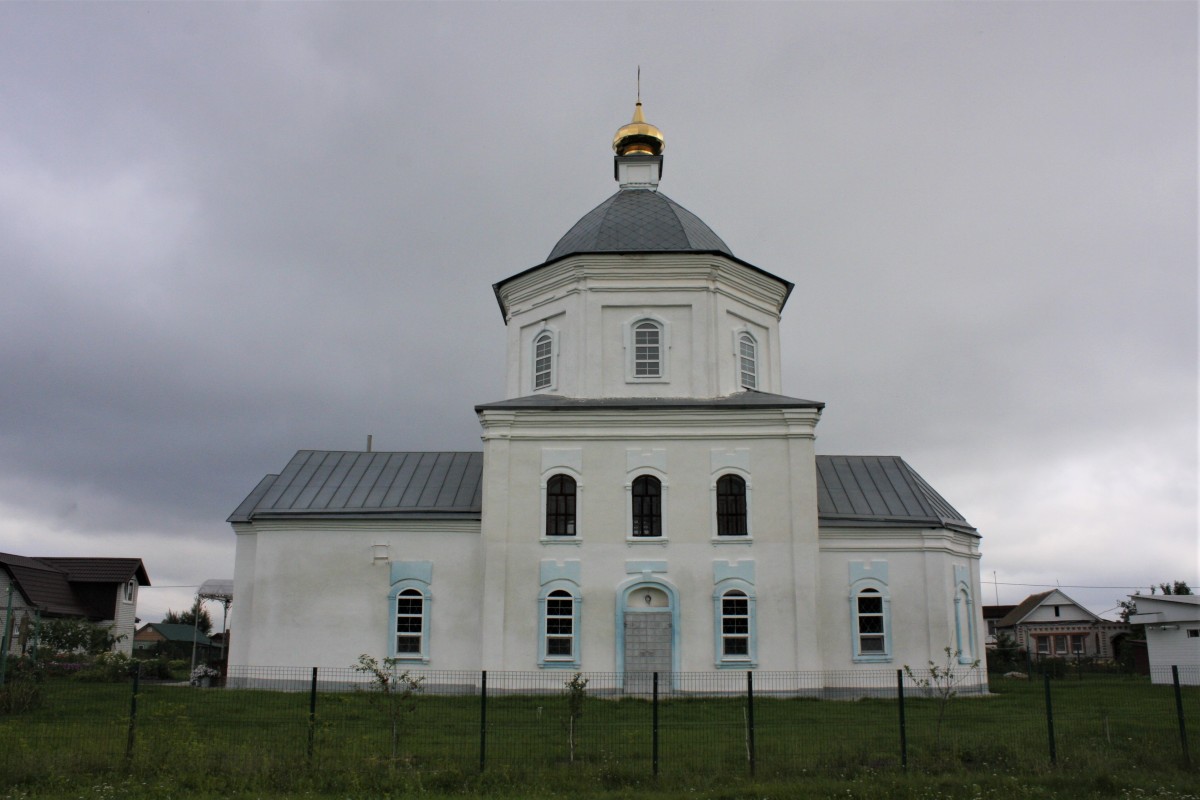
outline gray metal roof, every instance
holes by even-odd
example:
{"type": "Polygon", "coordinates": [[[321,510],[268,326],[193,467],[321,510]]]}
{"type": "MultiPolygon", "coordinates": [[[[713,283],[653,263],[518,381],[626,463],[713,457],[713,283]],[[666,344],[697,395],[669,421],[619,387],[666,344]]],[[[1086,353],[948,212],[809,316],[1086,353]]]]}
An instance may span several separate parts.
{"type": "Polygon", "coordinates": [[[666,252],[718,252],[728,256],[733,255],[727,245],[699,218],[660,192],[646,189],[622,189],[585,215],[560,239],[547,258],[548,262],[576,253],[661,251],[666,252]]]}
{"type": "MultiPolygon", "coordinates": [[[[482,452],[371,452],[306,450],[298,452],[279,475],[268,475],[227,520],[231,522],[248,522],[255,519],[288,518],[480,519],[481,511],[482,452]]],[[[975,529],[903,460],[894,456],[816,456],[819,519],[821,527],[943,527],[975,534],[975,529]]]]}
{"type": "Polygon", "coordinates": [[[718,408],[725,409],[744,408],[824,408],[824,402],[794,398],[757,391],[745,391],[722,397],[701,399],[684,397],[604,398],[571,398],[557,395],[541,394],[509,399],[475,406],[477,411],[492,409],[602,409],[609,408],[626,410],[635,409],[697,409],[718,408]]]}
{"type": "Polygon", "coordinates": [[[975,534],[975,529],[910,466],[897,456],[822,456],[817,457],[818,499],[821,525],[829,527],[919,526],[943,527],[975,534]]]}
{"type": "Polygon", "coordinates": [[[792,283],[734,256],[728,246],[698,217],[660,192],[647,189],[621,189],[580,219],[556,244],[545,262],[511,276],[493,285],[502,316],[507,320],[508,312],[502,296],[502,288],[510,282],[568,256],[579,254],[685,253],[705,253],[718,254],[781,284],[784,290],[784,297],[780,305],[781,311],[794,287],[792,283]]]}
{"type": "Polygon", "coordinates": [[[482,452],[376,452],[303,450],[297,452],[281,473],[265,477],[228,519],[229,522],[243,522],[275,516],[308,517],[337,516],[427,518],[479,518],[481,505],[482,452]]]}

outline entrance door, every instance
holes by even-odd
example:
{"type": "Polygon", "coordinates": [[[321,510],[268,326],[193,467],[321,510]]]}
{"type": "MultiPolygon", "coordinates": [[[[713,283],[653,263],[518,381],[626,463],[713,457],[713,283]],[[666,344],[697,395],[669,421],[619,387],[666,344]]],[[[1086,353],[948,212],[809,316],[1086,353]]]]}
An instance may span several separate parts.
{"type": "Polygon", "coordinates": [[[666,594],[656,589],[634,591],[624,613],[624,684],[626,693],[652,693],[654,672],[660,673],[660,691],[667,689],[667,679],[673,667],[672,638],[672,614],[666,594]]]}

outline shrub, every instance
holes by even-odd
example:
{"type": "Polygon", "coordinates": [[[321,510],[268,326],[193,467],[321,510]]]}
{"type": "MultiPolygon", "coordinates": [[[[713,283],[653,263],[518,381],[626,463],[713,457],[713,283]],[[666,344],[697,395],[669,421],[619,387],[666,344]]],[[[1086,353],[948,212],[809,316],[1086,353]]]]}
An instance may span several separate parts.
{"type": "Polygon", "coordinates": [[[66,618],[57,618],[44,621],[40,635],[41,647],[52,652],[98,654],[111,650],[115,644],[124,639],[126,635],[114,636],[111,627],[100,627],[85,620],[66,618]]]}
{"type": "Polygon", "coordinates": [[[0,687],[0,714],[4,715],[21,713],[35,709],[41,704],[41,684],[43,677],[43,670],[31,659],[10,657],[7,662],[5,684],[0,687]]]}
{"type": "Polygon", "coordinates": [[[161,680],[171,680],[173,677],[168,661],[165,657],[160,656],[156,658],[140,658],[135,655],[135,660],[140,668],[140,673],[143,678],[149,678],[161,680]]]}
{"type": "Polygon", "coordinates": [[[126,654],[109,651],[96,656],[92,663],[78,671],[74,677],[78,680],[88,682],[106,682],[115,683],[127,680],[138,665],[126,654]]]}
{"type": "Polygon", "coordinates": [[[1067,672],[1068,663],[1065,659],[1059,658],[1052,657],[1039,659],[1035,664],[1037,672],[1043,675],[1047,675],[1052,679],[1060,679],[1066,676],[1067,672]]]}

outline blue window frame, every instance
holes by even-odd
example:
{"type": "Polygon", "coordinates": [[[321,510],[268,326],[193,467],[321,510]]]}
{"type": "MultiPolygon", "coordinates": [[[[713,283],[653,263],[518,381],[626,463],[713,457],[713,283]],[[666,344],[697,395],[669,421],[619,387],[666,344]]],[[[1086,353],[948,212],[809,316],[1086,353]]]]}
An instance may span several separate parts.
{"type": "Polygon", "coordinates": [[[543,586],[539,598],[539,623],[538,666],[542,668],[578,668],[580,664],[580,598],[577,584],[569,580],[560,579],[543,586]]]}
{"type": "Polygon", "coordinates": [[[851,595],[852,628],[854,660],[860,662],[886,662],[891,660],[890,601],[884,585],[874,582],[860,584],[855,587],[851,595]]]}

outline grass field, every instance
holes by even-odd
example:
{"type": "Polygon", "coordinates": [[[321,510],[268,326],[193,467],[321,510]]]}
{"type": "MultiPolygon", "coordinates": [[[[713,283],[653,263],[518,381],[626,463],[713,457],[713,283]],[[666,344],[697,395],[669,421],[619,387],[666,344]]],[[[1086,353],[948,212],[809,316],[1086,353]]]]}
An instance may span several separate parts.
{"type": "MultiPolygon", "coordinates": [[[[308,693],[212,689],[142,684],[130,746],[131,691],[128,685],[48,680],[40,709],[0,720],[0,798],[49,797],[385,797],[478,794],[501,797],[846,797],[919,797],[1090,797],[1197,798],[1200,772],[1185,767],[1173,689],[1126,676],[1053,682],[1056,764],[1051,765],[1044,688],[1035,682],[993,680],[990,696],[951,699],[938,730],[939,700],[907,699],[907,769],[901,767],[899,712],[896,699],[831,700],[755,698],[752,749],[746,698],[674,698],[658,703],[656,779],[653,707],[647,700],[587,698],[575,729],[575,753],[572,761],[565,695],[492,695],[487,702],[486,765],[480,773],[480,697],[417,695],[411,712],[401,711],[394,758],[389,718],[374,696],[364,692],[320,693],[311,727],[308,693]]],[[[1200,688],[1184,686],[1183,701],[1193,740],[1200,735],[1200,688]]]]}

